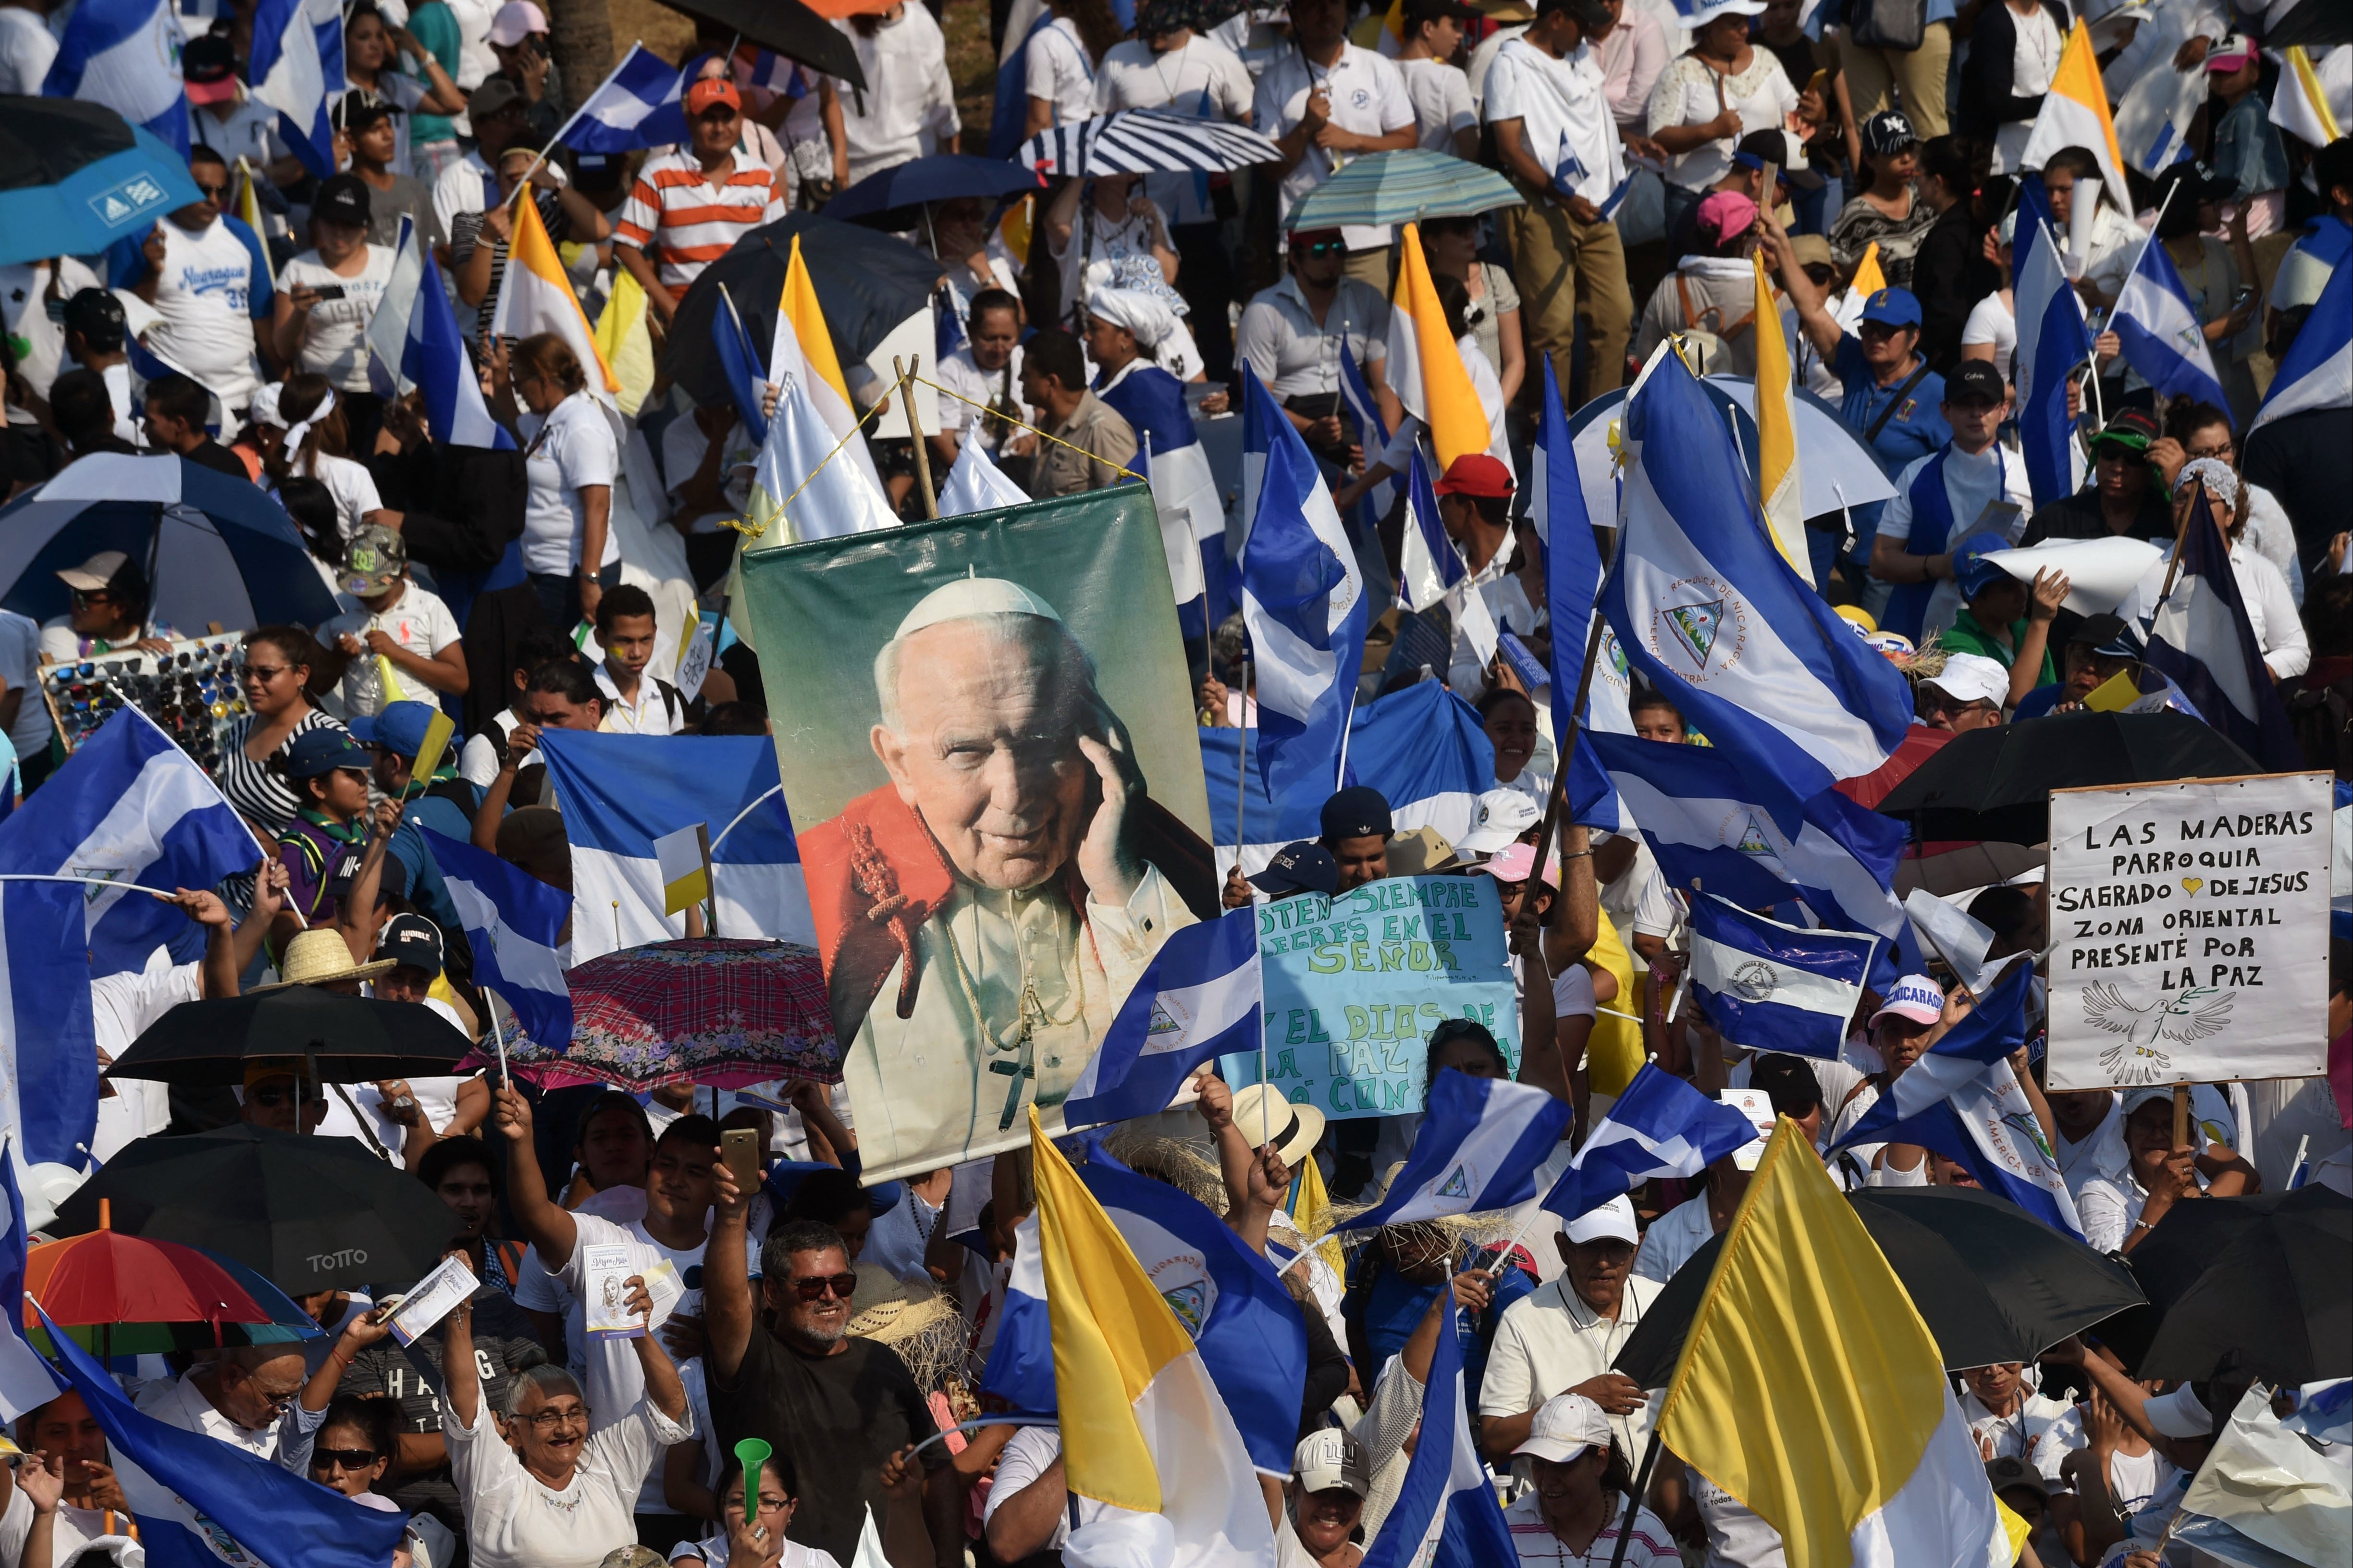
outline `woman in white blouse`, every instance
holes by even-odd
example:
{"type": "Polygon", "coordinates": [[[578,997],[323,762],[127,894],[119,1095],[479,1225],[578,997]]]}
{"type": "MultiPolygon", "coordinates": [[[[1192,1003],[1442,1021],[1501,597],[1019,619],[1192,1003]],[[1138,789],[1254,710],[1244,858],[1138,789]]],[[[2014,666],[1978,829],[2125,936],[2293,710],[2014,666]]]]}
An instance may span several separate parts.
{"type": "Polygon", "coordinates": [[[1107,50],[1126,33],[1106,0],[1052,0],[1050,22],[1029,37],[1024,69],[1028,107],[1025,137],[1054,126],[1080,123],[1095,114],[1095,72],[1107,50]]]}
{"type": "Polygon", "coordinates": [[[572,350],[554,333],[523,339],[512,351],[510,381],[513,397],[529,411],[517,423],[524,441],[528,483],[522,558],[550,627],[567,633],[581,619],[593,619],[603,589],[619,582],[620,550],[610,524],[613,485],[619,470],[619,449],[611,423],[587,387],[586,375],[572,350]]]}
{"type": "Polygon", "coordinates": [[[1649,134],[1670,157],[1665,174],[1668,228],[1728,172],[1739,138],[1750,131],[1784,128],[1799,97],[1772,52],[1751,46],[1748,19],[1767,9],[1763,0],[1700,0],[1686,17],[1694,38],[1690,50],[1666,66],[1651,90],[1647,113],[1649,134]]]}
{"type": "MultiPolygon", "coordinates": [[[[2312,660],[2307,634],[2281,569],[2252,545],[2246,536],[2251,509],[2248,488],[2222,459],[2210,457],[2194,460],[2184,467],[2175,484],[2176,507],[2186,505],[2194,483],[2202,483],[2211,521],[2229,541],[2232,568],[2249,623],[2274,682],[2306,673],[2312,660]]],[[[2170,559],[2162,556],[2150,567],[2120,611],[2146,627],[2158,612],[2166,591],[2170,559]]],[[[2173,585],[2177,594],[2180,587],[2178,574],[2173,585]]]]}
{"type": "Polygon", "coordinates": [[[2122,1106],[2124,1139],[2129,1160],[2124,1171],[2090,1177],[2077,1189],[2076,1202],[2086,1242],[2096,1251],[2131,1253],[2177,1203],[2210,1196],[2233,1196],[2260,1192],[2261,1181],[2250,1164],[2224,1145],[2210,1142],[2203,1150],[2174,1144],[2172,1089],[2147,1086],[2126,1093],[2122,1106]]]}

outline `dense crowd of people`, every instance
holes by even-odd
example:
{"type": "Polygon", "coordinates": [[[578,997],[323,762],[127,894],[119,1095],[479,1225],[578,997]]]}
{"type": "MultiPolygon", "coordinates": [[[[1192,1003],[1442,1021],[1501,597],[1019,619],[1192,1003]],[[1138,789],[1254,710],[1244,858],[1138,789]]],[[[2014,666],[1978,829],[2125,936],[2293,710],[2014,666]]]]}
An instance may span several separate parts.
{"type": "MultiPolygon", "coordinates": [[[[1794,376],[1877,459],[1893,498],[1807,518],[1811,580],[1906,673],[1920,726],[1960,733],[2079,706],[2142,662],[2165,562],[2111,614],[2067,609],[2069,581],[1985,558],[2015,545],[2125,536],[2164,546],[2211,519],[2265,663],[2314,768],[2353,778],[2353,581],[2343,406],[2254,417],[2353,235],[2353,143],[2284,133],[2274,101],[2300,89],[2227,0],[2138,0],[2094,21],[2106,92],[2118,101],[2148,72],[2203,79],[2184,152],[2152,177],[2108,150],[2035,144],[2073,22],[2047,0],[1928,0],[1907,36],[1854,0],[1344,0],[1229,10],[1187,0],[993,3],[1000,121],[1029,134],[1128,108],[1247,125],[1280,157],[1246,169],[1056,179],[1033,197],[930,202],[904,238],[938,260],[937,429],[866,441],[888,505],[920,519],[968,445],[1042,499],[1124,483],[1264,386],[1318,461],[1376,594],[1360,695],[1428,681],[1472,705],[1494,755],[1476,832],[1436,853],[1356,786],[1324,803],[1320,835],[1224,884],[1228,906],[1342,893],[1400,869],[1487,875],[1510,926],[1523,1041],[1451,1021],[1427,1042],[1428,1067],[1544,1086],[1574,1108],[1554,1173],[1609,1111],[1587,1065],[1608,1045],[1710,1094],[1748,1088],[1828,1152],[1960,1014],[1950,972],[1868,994],[1836,1061],[1758,1053],[1727,1039],[1678,979],[1689,965],[1688,913],[1636,834],[1536,838],[1558,761],[1550,706],[1446,613],[1398,604],[1404,477],[1424,430],[1388,374],[1401,233],[1388,225],[1300,229],[1291,213],[1369,154],[1418,149],[1502,173],[1519,198],[1484,215],[1432,216],[1417,230],[1492,444],[1435,471],[1438,513],[1492,626],[1542,652],[1546,547],[1525,514],[1546,366],[1570,408],[1623,387],[1672,341],[1704,373],[1756,376],[1760,260],[1794,376]],[[2016,417],[2022,177],[2038,179],[2095,345],[2070,390],[2082,488],[2037,505],[2016,417]],[[2169,258],[2195,307],[2221,401],[2164,396],[2132,364],[2113,324],[2146,244],[2169,258]]],[[[175,1005],[270,981],[422,1002],[480,1040],[488,1023],[466,922],[420,829],[481,847],[567,888],[564,817],[535,756],[551,729],[644,736],[766,734],[765,689],[754,651],[725,635],[699,684],[681,673],[680,621],[727,594],[760,444],[732,401],[699,403],[658,368],[626,418],[560,334],[495,331],[522,201],[530,202],[595,322],[625,287],[642,292],[658,362],[691,286],[744,236],[922,156],[970,150],[936,3],[871,6],[836,22],[866,78],[861,87],[702,25],[686,142],[626,154],[579,153],[557,138],[589,89],[553,61],[533,0],[360,0],[343,13],[338,172],[315,177],[248,84],[252,0],[187,41],[183,60],[200,197],[104,253],[0,267],[1,486],[23,496],[79,463],[176,455],[291,519],[336,612],[311,624],[243,625],[220,794],[272,849],[249,875],[179,898],[207,949],[93,985],[102,1060],[175,1005]],[[501,447],[432,429],[422,392],[385,397],[370,334],[406,220],[440,271],[501,447]]],[[[251,1064],[237,1095],[114,1084],[90,1153],[237,1122],[354,1141],[412,1175],[449,1209],[450,1247],[480,1282],[438,1330],[406,1347],[368,1295],[301,1299],[318,1337],[149,1361],[132,1393],[156,1417],[409,1519],[398,1562],[480,1568],[847,1568],[868,1523],[893,1568],[1050,1563],[1099,1506],[1067,1490],[1052,1427],[987,1424],[978,1388],[1035,1201],[1027,1152],[865,1184],[859,1106],[806,1081],[702,1098],[687,1089],[540,1092],[491,1073],[337,1088],[251,1064]],[[629,1312],[661,1325],[635,1338],[586,1327],[590,1250],[623,1249],[629,1312]],[[719,1157],[723,1131],[754,1129],[776,1168],[747,1192],[719,1157]]],[[[1735,1157],[1571,1221],[1505,1213],[1325,1238],[1334,1215],[1377,1200],[1411,1144],[1419,1117],[1294,1119],[1256,1150],[1215,1076],[1197,1108],[1114,1138],[1129,1164],[1216,1211],[1272,1263],[1302,1309],[1311,1347],[1294,1467],[1270,1504],[1281,1563],[1350,1568],[1398,1502],[1436,1346],[1459,1340],[1480,1451],[1524,1562],[1767,1568],[1780,1541],[1731,1496],[1671,1455],[1636,1477],[1662,1394],[1611,1364],[1675,1271],[1728,1223],[1749,1180],[1735,1157]]],[[[2137,1378],[2113,1346],[1954,1377],[1995,1491],[2031,1529],[2019,1561],[2147,1568],[2182,1557],[2160,1534],[2234,1393],[2137,1378]]],[[[2127,1259],[2173,1207],[2308,1181],[2347,1191],[2346,1124],[2326,1080],[2199,1086],[2192,1139],[2178,1141],[2170,1091],[2046,1093],[2021,1074],[2089,1240],[2127,1259]]],[[[0,609],[0,724],[22,799],[68,755],[45,671],[169,652],[200,629],[159,619],[150,559],[108,548],[57,571],[70,609],[44,623],[0,609]]],[[[14,1469],[0,1467],[0,1568],[112,1561],[129,1510],[103,1431],[69,1392],[16,1423],[14,1469]]],[[[1202,725],[1258,721],[1240,614],[1187,642],[1202,725]]],[[[1955,902],[1994,934],[1989,959],[2046,948],[2050,915],[2038,872],[1955,902]]],[[[37,93],[56,50],[48,0],[0,0],[0,93],[37,93]]],[[[1970,1184],[1955,1161],[1914,1145],[1850,1147],[1831,1173],[1846,1187],[1970,1184]]],[[[1704,744],[1656,690],[1629,700],[1634,733],[1704,744]]],[[[2328,1034],[2353,1027],[2353,945],[2330,947],[2328,1034]]],[[[893,394],[850,366],[860,408],[893,394]]]]}

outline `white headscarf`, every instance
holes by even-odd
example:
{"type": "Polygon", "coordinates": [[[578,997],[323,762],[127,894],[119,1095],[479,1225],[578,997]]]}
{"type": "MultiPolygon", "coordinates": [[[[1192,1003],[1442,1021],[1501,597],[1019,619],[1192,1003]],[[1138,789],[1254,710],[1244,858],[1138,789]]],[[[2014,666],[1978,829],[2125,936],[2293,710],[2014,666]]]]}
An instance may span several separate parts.
{"type": "Polygon", "coordinates": [[[2238,475],[2228,464],[2217,458],[2200,458],[2187,463],[2177,479],[2176,491],[2182,491],[2194,479],[2202,480],[2209,495],[2221,499],[2226,506],[2235,511],[2240,500],[2241,484],[2238,475]]]}
{"type": "Polygon", "coordinates": [[[1177,330],[1178,314],[1156,293],[1133,289],[1116,288],[1097,290],[1087,296],[1084,307],[1091,315],[1129,330],[1143,349],[1153,350],[1177,330]]]}
{"type": "Polygon", "coordinates": [[[325,392],[317,407],[310,414],[289,428],[285,439],[285,449],[290,452],[298,451],[304,439],[312,429],[330,415],[337,406],[337,399],[331,387],[325,392]]]}

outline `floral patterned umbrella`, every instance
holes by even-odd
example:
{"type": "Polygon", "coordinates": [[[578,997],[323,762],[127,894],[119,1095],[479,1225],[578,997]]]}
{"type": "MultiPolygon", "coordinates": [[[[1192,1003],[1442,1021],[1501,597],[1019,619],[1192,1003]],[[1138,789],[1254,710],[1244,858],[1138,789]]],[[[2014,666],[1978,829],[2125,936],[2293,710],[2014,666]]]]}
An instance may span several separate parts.
{"type": "MultiPolygon", "coordinates": [[[[818,953],[808,947],[765,940],[696,938],[663,942],[611,952],[566,971],[575,1019],[571,1044],[559,1053],[519,1034],[509,1039],[507,1052],[512,1071],[546,1088],[602,1082],[632,1092],[681,1082],[732,1089],[793,1076],[839,1084],[841,1063],[818,953]]],[[[477,1050],[470,1065],[495,1065],[495,1054],[477,1050]]]]}

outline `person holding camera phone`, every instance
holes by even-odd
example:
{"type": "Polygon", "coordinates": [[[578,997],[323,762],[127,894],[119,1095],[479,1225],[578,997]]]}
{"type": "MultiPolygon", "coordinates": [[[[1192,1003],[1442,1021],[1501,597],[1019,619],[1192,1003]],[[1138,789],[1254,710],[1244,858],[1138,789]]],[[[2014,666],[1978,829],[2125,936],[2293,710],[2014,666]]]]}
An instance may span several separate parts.
{"type": "Polygon", "coordinates": [[[365,333],[391,277],[395,251],[368,241],[373,192],[356,173],[339,175],[322,183],[311,210],[311,249],[296,256],[280,270],[270,331],[273,354],[295,370],[325,376],[343,404],[352,450],[369,451],[381,419],[381,399],[374,394],[368,376],[365,333]]]}

